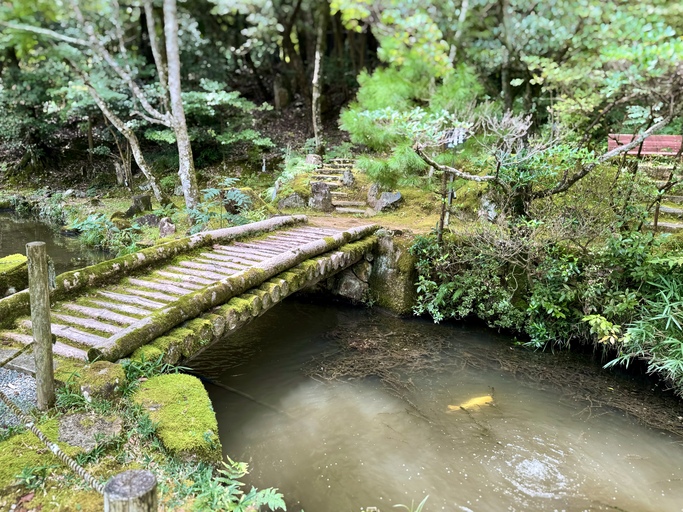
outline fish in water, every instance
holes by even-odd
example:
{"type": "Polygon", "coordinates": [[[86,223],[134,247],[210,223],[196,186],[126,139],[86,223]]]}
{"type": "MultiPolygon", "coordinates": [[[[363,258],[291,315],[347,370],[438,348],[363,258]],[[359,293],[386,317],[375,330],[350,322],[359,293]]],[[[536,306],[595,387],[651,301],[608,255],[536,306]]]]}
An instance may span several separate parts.
{"type": "Polygon", "coordinates": [[[493,405],[493,397],[490,395],[486,395],[477,397],[471,399],[458,405],[448,405],[448,411],[468,410],[472,409],[476,407],[480,407],[489,404],[493,405]]]}

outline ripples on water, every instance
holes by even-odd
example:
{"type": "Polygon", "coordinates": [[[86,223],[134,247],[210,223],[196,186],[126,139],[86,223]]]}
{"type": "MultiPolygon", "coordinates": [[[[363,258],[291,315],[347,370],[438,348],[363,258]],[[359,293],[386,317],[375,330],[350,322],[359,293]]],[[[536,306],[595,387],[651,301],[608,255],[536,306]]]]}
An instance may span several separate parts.
{"type": "Polygon", "coordinates": [[[619,413],[608,409],[585,412],[585,403],[575,402],[551,387],[516,380],[510,373],[469,368],[411,375],[414,386],[409,396],[417,410],[386,390],[378,380],[367,379],[350,382],[321,383],[306,377],[301,370],[314,357],[334,348],[329,332],[341,329],[352,333],[369,320],[393,333],[399,330],[413,336],[448,336],[452,346],[447,355],[456,359],[461,352],[500,350],[503,339],[485,330],[449,325],[435,326],[423,320],[398,320],[360,309],[327,307],[290,302],[277,307],[236,336],[204,353],[192,366],[208,376],[285,411],[281,414],[218,387],[207,385],[218,417],[225,454],[251,463],[250,483],[259,487],[276,486],[284,492],[291,510],[322,511],[358,511],[373,505],[386,512],[396,503],[416,504],[429,494],[425,511],[527,511],[532,510],[683,511],[683,449],[681,439],[646,428],[619,413]],[[494,389],[495,405],[466,411],[447,412],[447,406],[489,393],[494,389]]]}

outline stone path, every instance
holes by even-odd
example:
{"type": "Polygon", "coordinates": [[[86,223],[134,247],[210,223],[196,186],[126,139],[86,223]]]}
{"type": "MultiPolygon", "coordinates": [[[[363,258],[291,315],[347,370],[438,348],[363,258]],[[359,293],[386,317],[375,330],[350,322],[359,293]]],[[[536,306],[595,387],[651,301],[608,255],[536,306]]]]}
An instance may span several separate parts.
{"type": "MultiPolygon", "coordinates": [[[[87,351],[92,348],[106,347],[115,336],[151,317],[158,311],[173,304],[183,297],[224,279],[268,262],[283,254],[288,253],[304,245],[341,233],[340,229],[305,226],[275,232],[259,240],[239,241],[207,247],[191,256],[179,258],[155,270],[125,278],[116,283],[66,301],[58,302],[52,309],[52,333],[57,337],[53,353],[63,357],[87,360],[87,351]]],[[[0,331],[0,341],[24,344],[32,342],[30,318],[17,320],[15,329],[0,331]]]]}
{"type": "Polygon", "coordinates": [[[339,158],[326,163],[311,176],[311,181],[321,181],[327,183],[331,189],[332,203],[337,213],[356,214],[364,214],[368,208],[368,204],[364,201],[351,200],[349,189],[353,184],[355,180],[353,172],[354,160],[339,158]]]}

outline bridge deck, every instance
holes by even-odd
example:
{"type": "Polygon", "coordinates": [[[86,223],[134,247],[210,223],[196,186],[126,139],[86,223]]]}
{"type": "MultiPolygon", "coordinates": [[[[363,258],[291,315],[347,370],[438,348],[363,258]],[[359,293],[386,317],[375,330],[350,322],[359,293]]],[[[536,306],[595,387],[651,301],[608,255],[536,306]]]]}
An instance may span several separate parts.
{"type": "MultiPolygon", "coordinates": [[[[125,278],[114,284],[97,289],[91,289],[78,297],[59,302],[53,306],[51,318],[52,332],[58,338],[53,350],[55,354],[65,357],[87,360],[90,348],[103,349],[111,345],[112,341],[126,330],[136,326],[188,295],[208,287],[224,279],[264,265],[304,245],[342,233],[339,229],[304,226],[275,232],[262,239],[247,241],[234,241],[224,245],[216,244],[142,274],[125,278]]],[[[15,329],[0,331],[0,340],[25,344],[33,340],[30,334],[31,324],[29,319],[18,319],[15,329]]]]}

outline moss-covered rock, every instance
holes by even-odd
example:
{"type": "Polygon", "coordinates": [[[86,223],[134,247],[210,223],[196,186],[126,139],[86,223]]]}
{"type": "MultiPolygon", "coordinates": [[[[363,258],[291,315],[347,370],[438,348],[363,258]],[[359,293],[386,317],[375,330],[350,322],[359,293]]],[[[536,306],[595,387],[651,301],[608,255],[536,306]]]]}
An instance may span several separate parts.
{"type": "Polygon", "coordinates": [[[55,378],[73,390],[81,392],[89,400],[94,398],[107,399],[113,399],[120,395],[126,380],[125,373],[121,365],[105,361],[99,361],[89,364],[84,364],[70,361],[59,364],[55,374],[55,378]]]}
{"type": "Polygon", "coordinates": [[[192,460],[196,459],[216,463],[222,460],[222,449],[218,434],[217,420],[209,397],[201,382],[196,377],[182,374],[169,374],[154,377],[143,383],[135,394],[133,400],[144,408],[154,422],[158,424],[157,433],[165,448],[175,455],[192,460]]]}
{"type": "Polygon", "coordinates": [[[0,259],[0,298],[24,289],[28,287],[28,274],[27,257],[21,254],[13,254],[0,259]]]}
{"type": "Polygon", "coordinates": [[[371,295],[377,304],[394,312],[401,315],[411,314],[416,298],[416,292],[415,283],[417,279],[415,268],[416,258],[408,252],[413,240],[409,237],[394,237],[387,235],[380,238],[369,281],[371,295]]]}

